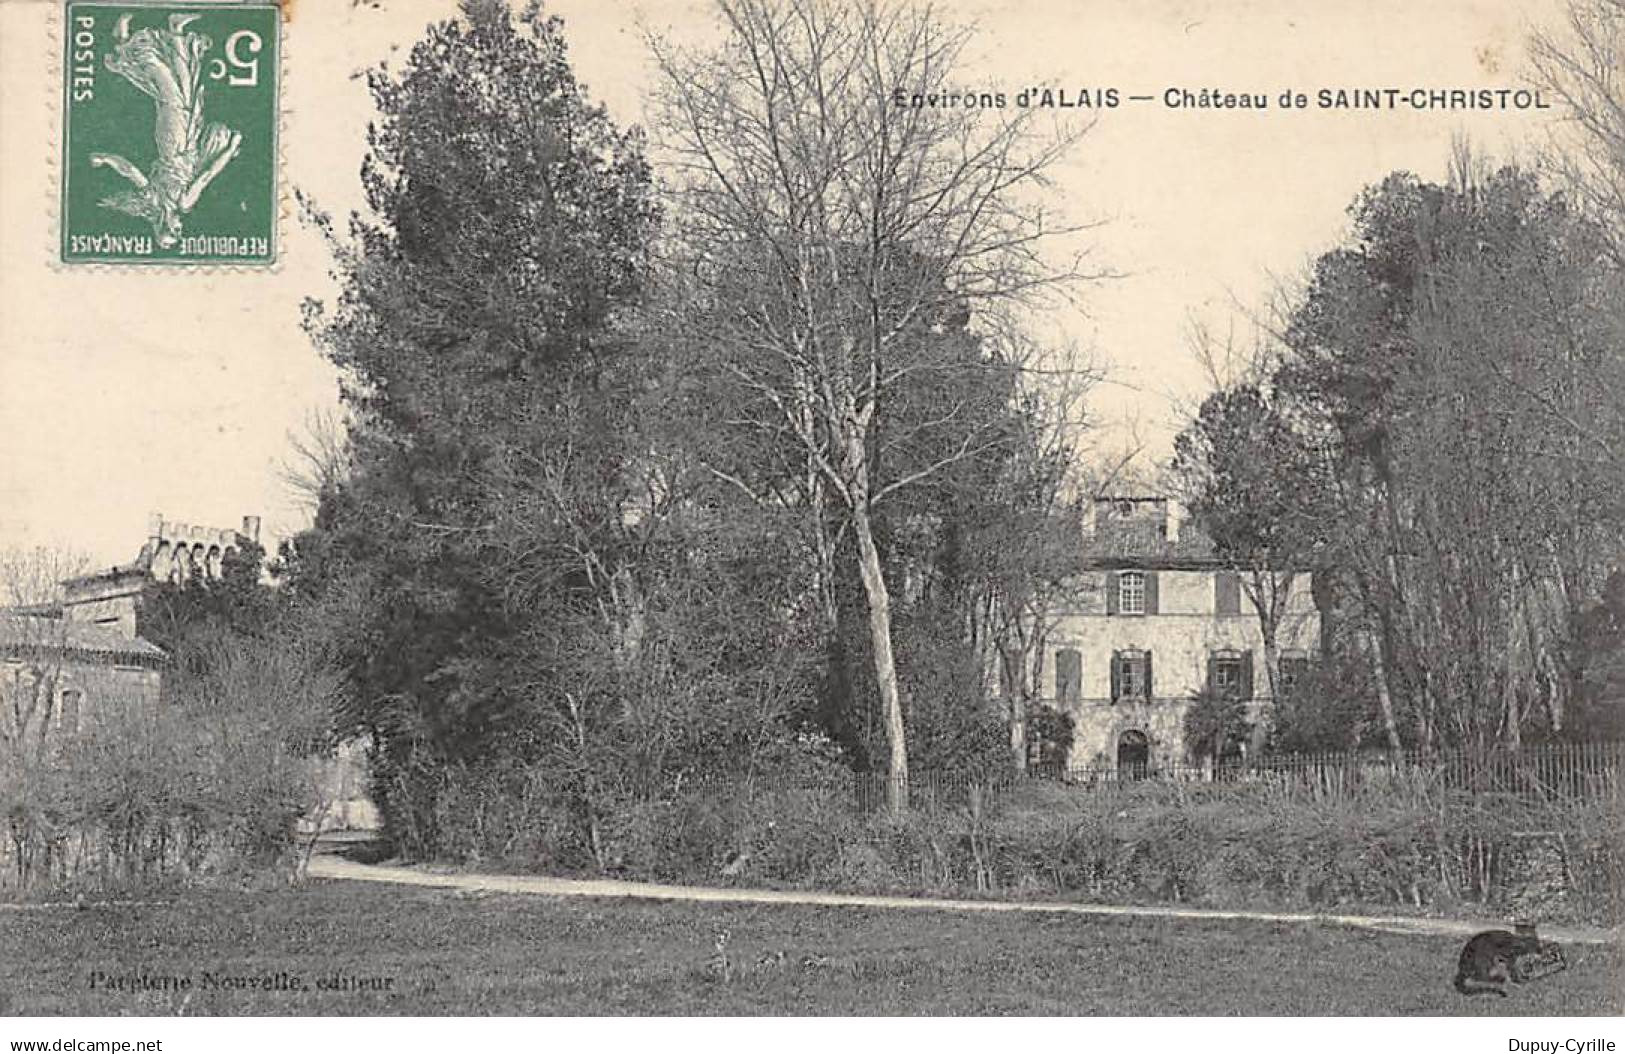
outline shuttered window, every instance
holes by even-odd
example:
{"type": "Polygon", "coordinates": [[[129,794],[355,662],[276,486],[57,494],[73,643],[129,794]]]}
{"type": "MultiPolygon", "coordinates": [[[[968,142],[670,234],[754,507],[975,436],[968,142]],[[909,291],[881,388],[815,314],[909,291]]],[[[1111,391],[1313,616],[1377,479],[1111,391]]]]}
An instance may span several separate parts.
{"type": "Polygon", "coordinates": [[[1105,580],[1106,614],[1111,615],[1153,615],[1159,612],[1158,573],[1135,570],[1107,572],[1105,580]]]}
{"type": "Polygon", "coordinates": [[[1153,697],[1152,668],[1152,657],[1150,652],[1133,649],[1125,649],[1113,653],[1111,666],[1112,674],[1112,698],[1114,702],[1139,700],[1148,701],[1153,697]]]}
{"type": "Polygon", "coordinates": [[[1055,654],[1056,700],[1059,705],[1076,704],[1081,699],[1082,657],[1078,649],[1059,649],[1055,654]]]}
{"type": "Polygon", "coordinates": [[[1145,614],[1145,574],[1137,571],[1125,571],[1118,574],[1118,611],[1123,614],[1145,614]]]}
{"type": "Polygon", "coordinates": [[[1208,665],[1208,690],[1213,695],[1225,698],[1251,699],[1253,692],[1253,674],[1252,653],[1248,651],[1227,651],[1210,654],[1208,665]]]}

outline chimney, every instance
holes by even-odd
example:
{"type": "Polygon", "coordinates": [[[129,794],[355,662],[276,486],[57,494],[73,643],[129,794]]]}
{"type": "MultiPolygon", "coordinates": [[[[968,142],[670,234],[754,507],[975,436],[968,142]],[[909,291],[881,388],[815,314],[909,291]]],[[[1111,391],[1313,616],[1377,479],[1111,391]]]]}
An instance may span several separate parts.
{"type": "Polygon", "coordinates": [[[1178,542],[1183,516],[1183,511],[1176,499],[1170,498],[1166,500],[1165,525],[1165,537],[1170,542],[1178,542]]]}
{"type": "Polygon", "coordinates": [[[261,521],[259,516],[244,516],[242,522],[242,534],[251,541],[257,544],[259,541],[261,521]]]}

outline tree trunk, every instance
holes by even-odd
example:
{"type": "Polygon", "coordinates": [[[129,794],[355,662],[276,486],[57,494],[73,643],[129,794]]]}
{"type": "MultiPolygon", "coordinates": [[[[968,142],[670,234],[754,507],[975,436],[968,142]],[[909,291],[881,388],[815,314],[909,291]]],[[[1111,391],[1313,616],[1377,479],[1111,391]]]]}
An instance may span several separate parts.
{"type": "Polygon", "coordinates": [[[999,693],[1005,704],[1009,741],[1017,772],[1025,772],[1027,767],[1027,738],[1026,729],[1027,703],[1029,698],[1027,672],[1027,650],[1022,642],[1019,626],[1013,631],[1006,625],[995,648],[999,667],[999,693]],[[1017,638],[1014,644],[1009,638],[1013,635],[1017,638]]]}
{"type": "Polygon", "coordinates": [[[1277,634],[1277,627],[1272,624],[1262,631],[1262,640],[1266,678],[1272,706],[1280,700],[1279,681],[1280,655],[1277,634]]]}
{"type": "Polygon", "coordinates": [[[820,611],[823,620],[822,631],[833,634],[839,632],[840,618],[837,587],[836,556],[837,545],[831,514],[827,508],[823,485],[819,476],[811,474],[807,486],[809,498],[811,526],[814,544],[816,585],[820,611]]]}
{"type": "MultiPolygon", "coordinates": [[[[1533,651],[1524,653],[1518,635],[1519,623],[1530,619],[1530,613],[1526,607],[1520,609],[1516,595],[1510,595],[1506,600],[1506,645],[1502,650],[1500,677],[1504,730],[1507,744],[1515,750],[1521,747],[1521,711],[1518,698],[1518,688],[1524,683],[1533,685],[1536,675],[1536,656],[1533,651]]],[[[1512,588],[1508,590],[1509,595],[1519,588],[1518,576],[1515,568],[1512,574],[1512,588]]]]}
{"type": "Polygon", "coordinates": [[[868,509],[860,503],[853,511],[853,521],[858,547],[860,575],[866,592],[874,667],[889,748],[889,767],[887,785],[887,810],[895,816],[906,810],[908,803],[908,766],[904,726],[893,652],[888,590],[872,531],[868,509]]]}
{"type": "Polygon", "coordinates": [[[1009,697],[1009,727],[1010,743],[1016,772],[1023,774],[1027,771],[1028,754],[1026,713],[1027,709],[1026,699],[1020,691],[1013,691],[1009,697]]]}
{"type": "Polygon", "coordinates": [[[1255,575],[1257,595],[1253,598],[1260,628],[1265,662],[1266,679],[1272,704],[1279,699],[1280,650],[1279,645],[1279,631],[1288,611],[1296,578],[1296,572],[1279,573],[1268,568],[1255,575]]]}
{"type": "Polygon", "coordinates": [[[1374,679],[1389,745],[1397,753],[1403,751],[1388,683],[1386,663],[1383,656],[1382,645],[1374,633],[1367,633],[1369,651],[1372,657],[1374,679]]]}

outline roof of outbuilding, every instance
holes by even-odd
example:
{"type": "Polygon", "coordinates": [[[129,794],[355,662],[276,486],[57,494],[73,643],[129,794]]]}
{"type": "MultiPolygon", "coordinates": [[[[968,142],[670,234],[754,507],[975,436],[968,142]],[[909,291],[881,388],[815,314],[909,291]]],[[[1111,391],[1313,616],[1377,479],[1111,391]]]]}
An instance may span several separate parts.
{"type": "Polygon", "coordinates": [[[94,570],[64,579],[63,584],[70,587],[100,581],[113,581],[130,578],[143,578],[150,574],[151,564],[151,557],[148,546],[144,546],[140,553],[133,561],[107,568],[94,570]]]}
{"type": "Polygon", "coordinates": [[[0,615],[0,653],[15,654],[28,652],[67,653],[138,660],[148,663],[158,662],[166,659],[166,652],[140,637],[131,637],[105,626],[63,619],[6,613],[0,615]]]}

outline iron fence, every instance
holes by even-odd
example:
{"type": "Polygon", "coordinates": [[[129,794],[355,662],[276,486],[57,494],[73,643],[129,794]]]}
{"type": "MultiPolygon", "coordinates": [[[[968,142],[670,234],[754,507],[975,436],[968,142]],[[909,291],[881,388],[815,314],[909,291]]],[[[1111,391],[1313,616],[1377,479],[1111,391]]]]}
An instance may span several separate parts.
{"type": "MultiPolygon", "coordinates": [[[[1132,764],[1109,767],[1032,766],[1025,773],[936,771],[911,773],[907,782],[910,806],[928,808],[948,802],[973,808],[977,797],[1001,793],[1020,786],[1043,784],[1109,793],[1147,784],[1214,784],[1267,788],[1294,796],[1347,797],[1407,789],[1456,792],[1474,795],[1509,795],[1536,800],[1569,799],[1596,800],[1618,794],[1625,765],[1625,741],[1536,745],[1483,751],[1420,752],[1367,752],[1273,755],[1199,763],[1132,764]]],[[[854,776],[854,804],[867,811],[883,807],[897,782],[884,773],[854,776]]]]}

